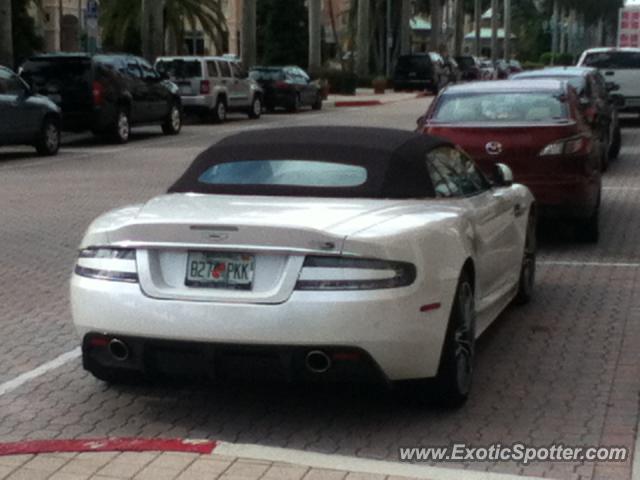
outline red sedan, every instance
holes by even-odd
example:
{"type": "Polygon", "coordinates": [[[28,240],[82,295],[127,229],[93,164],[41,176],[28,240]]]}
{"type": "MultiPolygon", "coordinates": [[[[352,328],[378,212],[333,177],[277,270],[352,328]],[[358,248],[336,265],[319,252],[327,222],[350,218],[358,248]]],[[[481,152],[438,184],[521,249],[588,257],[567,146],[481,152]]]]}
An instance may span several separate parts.
{"type": "Polygon", "coordinates": [[[515,181],[528,186],[536,198],[540,216],[574,219],[580,236],[585,241],[597,242],[599,232],[599,214],[601,194],[600,152],[602,147],[580,111],[578,96],[573,88],[565,81],[549,80],[521,81],[510,81],[473,83],[451,87],[443,91],[434,101],[425,115],[418,120],[418,131],[446,138],[457,144],[473,157],[486,174],[492,176],[496,163],[508,164],[513,171],[515,181]]]}

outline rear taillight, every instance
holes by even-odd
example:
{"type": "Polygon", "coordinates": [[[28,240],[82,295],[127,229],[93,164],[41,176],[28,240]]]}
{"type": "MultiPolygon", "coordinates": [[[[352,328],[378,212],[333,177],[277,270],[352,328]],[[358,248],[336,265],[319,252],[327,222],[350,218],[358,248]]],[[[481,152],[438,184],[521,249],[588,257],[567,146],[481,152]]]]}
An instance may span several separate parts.
{"type": "Polygon", "coordinates": [[[339,257],[324,257],[308,256],[305,260],[300,276],[296,285],[296,290],[366,290],[396,288],[407,286],[413,283],[416,277],[416,267],[409,263],[382,260],[339,257]]]}
{"type": "Polygon", "coordinates": [[[200,83],[200,94],[205,95],[209,94],[210,92],[210,84],[209,80],[202,80],[200,83]]]}
{"type": "Polygon", "coordinates": [[[101,83],[97,81],[93,81],[92,86],[92,90],[93,102],[95,106],[101,106],[104,101],[104,87],[101,83]]]}
{"type": "Polygon", "coordinates": [[[540,152],[540,156],[572,155],[582,151],[587,143],[585,137],[579,136],[561,140],[548,145],[540,152]]]}
{"type": "Polygon", "coordinates": [[[290,85],[287,81],[277,81],[274,83],[274,87],[278,89],[287,89],[291,86],[290,85]]]}
{"type": "Polygon", "coordinates": [[[91,247],[81,250],[79,255],[75,269],[75,273],[80,276],[94,279],[134,283],[138,282],[135,249],[114,248],[100,247],[91,247]]]}

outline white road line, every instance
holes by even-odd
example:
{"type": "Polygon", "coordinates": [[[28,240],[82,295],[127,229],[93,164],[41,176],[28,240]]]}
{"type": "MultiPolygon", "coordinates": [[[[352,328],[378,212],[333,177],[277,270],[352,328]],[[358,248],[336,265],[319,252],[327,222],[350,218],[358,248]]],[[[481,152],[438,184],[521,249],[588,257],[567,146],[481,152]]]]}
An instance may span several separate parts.
{"type": "Polygon", "coordinates": [[[58,368],[81,356],[81,348],[78,347],[57,357],[53,360],[47,362],[4,383],[0,384],[0,397],[15,390],[26,383],[53,370],[58,368]]]}
{"type": "Polygon", "coordinates": [[[562,266],[583,267],[592,267],[625,268],[640,268],[640,262],[592,262],[570,261],[547,261],[541,260],[536,263],[539,265],[562,266]]]}
{"type": "Polygon", "coordinates": [[[401,476],[415,478],[434,480],[543,480],[539,477],[530,477],[507,474],[449,468],[369,459],[339,455],[327,454],[290,449],[247,444],[235,444],[223,442],[219,442],[213,451],[211,455],[221,455],[275,462],[281,462],[317,468],[346,471],[358,473],[401,476]]]}
{"type": "Polygon", "coordinates": [[[624,186],[605,186],[604,185],[603,190],[627,190],[636,191],[640,190],[640,187],[624,186]]]}

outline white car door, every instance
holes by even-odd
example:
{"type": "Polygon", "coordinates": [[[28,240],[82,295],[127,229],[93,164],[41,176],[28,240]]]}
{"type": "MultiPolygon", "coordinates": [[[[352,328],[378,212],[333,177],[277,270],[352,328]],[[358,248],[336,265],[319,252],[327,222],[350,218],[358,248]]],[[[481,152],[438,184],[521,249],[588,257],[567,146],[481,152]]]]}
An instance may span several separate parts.
{"type": "Polygon", "coordinates": [[[521,242],[515,220],[516,211],[514,200],[508,189],[493,189],[468,156],[458,150],[448,147],[443,147],[430,153],[429,158],[433,166],[442,174],[453,197],[459,197],[465,205],[472,229],[468,234],[475,255],[476,267],[476,289],[479,311],[490,306],[512,288],[518,277],[521,263],[519,246],[521,242]]]}

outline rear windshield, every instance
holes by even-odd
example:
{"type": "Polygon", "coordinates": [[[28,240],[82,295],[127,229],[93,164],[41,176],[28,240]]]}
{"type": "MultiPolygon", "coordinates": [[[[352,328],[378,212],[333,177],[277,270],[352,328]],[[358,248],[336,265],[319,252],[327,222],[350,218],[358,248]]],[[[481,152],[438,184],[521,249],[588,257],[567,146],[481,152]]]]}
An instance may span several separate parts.
{"type": "Polygon", "coordinates": [[[37,92],[46,94],[57,93],[64,91],[72,91],[76,90],[81,91],[88,85],[91,79],[91,60],[88,58],[58,58],[54,59],[30,59],[22,66],[21,73],[22,78],[37,92]]]}
{"type": "Polygon", "coordinates": [[[429,56],[425,55],[423,56],[403,56],[399,57],[398,62],[396,67],[396,71],[402,72],[425,71],[429,71],[432,65],[429,56]]]}
{"type": "Polygon", "coordinates": [[[329,162],[302,160],[248,160],[218,164],[210,167],[199,176],[198,181],[206,185],[243,185],[282,186],[333,188],[354,187],[362,185],[367,181],[367,169],[361,166],[329,162]]]}
{"type": "Polygon", "coordinates": [[[158,72],[167,74],[170,78],[198,78],[202,77],[202,65],[200,60],[172,59],[174,60],[159,60],[156,64],[156,68],[158,72]]]}
{"type": "Polygon", "coordinates": [[[474,67],[475,66],[475,62],[473,58],[471,57],[456,57],[457,62],[461,67],[465,69],[474,67]]]}
{"type": "Polygon", "coordinates": [[[445,95],[441,98],[433,119],[435,122],[449,123],[474,122],[545,122],[563,120],[567,118],[567,110],[566,103],[557,96],[546,92],[495,92],[487,93],[480,93],[456,94],[445,95]]]}
{"type": "Polygon", "coordinates": [[[532,73],[530,74],[520,74],[511,78],[514,80],[525,80],[538,78],[543,79],[549,79],[562,80],[567,81],[568,84],[575,88],[578,93],[582,94],[585,89],[586,85],[586,81],[585,77],[581,76],[577,76],[557,74],[532,73]]]}
{"type": "Polygon", "coordinates": [[[600,52],[587,54],[584,60],[584,65],[600,69],[640,69],[640,52],[628,52],[616,51],[614,52],[600,52]]]}
{"type": "Polygon", "coordinates": [[[273,81],[282,80],[286,77],[283,70],[269,69],[252,69],[249,74],[250,78],[257,80],[271,80],[273,81]]]}

